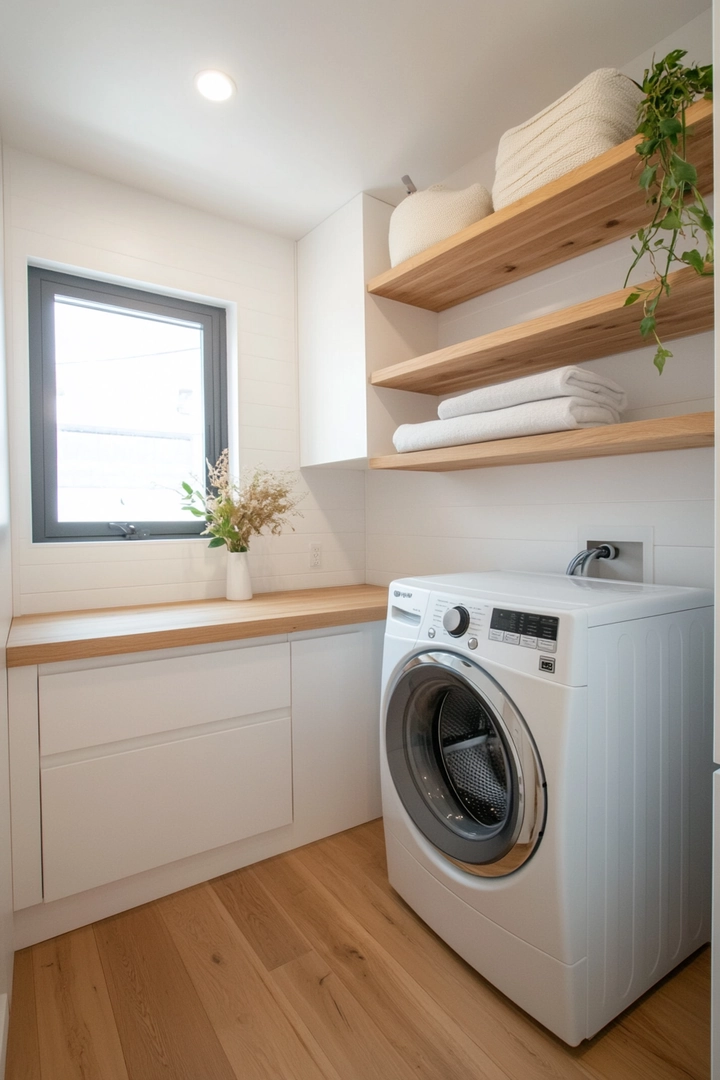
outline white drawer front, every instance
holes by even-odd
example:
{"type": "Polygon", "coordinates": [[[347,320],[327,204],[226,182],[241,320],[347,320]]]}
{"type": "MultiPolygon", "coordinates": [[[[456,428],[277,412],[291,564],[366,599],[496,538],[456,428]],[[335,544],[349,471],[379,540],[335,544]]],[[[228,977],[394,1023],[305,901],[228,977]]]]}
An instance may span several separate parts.
{"type": "Polygon", "coordinates": [[[40,748],[43,756],[69,751],[261,712],[288,708],[290,703],[290,673],[289,644],[285,642],[221,652],[39,676],[40,748]]]}
{"type": "Polygon", "coordinates": [[[291,723],[288,717],[41,770],[44,901],[55,900],[290,823],[292,819],[291,723]]]}

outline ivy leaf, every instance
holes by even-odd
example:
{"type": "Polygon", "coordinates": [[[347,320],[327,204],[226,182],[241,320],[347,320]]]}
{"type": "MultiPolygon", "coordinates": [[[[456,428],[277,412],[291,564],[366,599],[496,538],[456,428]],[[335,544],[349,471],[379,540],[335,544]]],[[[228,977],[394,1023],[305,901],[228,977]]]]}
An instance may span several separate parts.
{"type": "Polygon", "coordinates": [[[656,324],[656,320],[654,316],[650,315],[643,318],[640,324],[640,332],[643,337],[647,336],[655,330],[656,324]]]}
{"type": "Polygon", "coordinates": [[[704,270],[704,260],[698,249],[693,249],[685,252],[681,256],[681,261],[694,268],[698,274],[703,274],[704,270]]]}
{"type": "Polygon", "coordinates": [[[662,374],[667,359],[672,357],[672,352],[659,345],[654,357],[653,362],[660,374],[662,374]]]}
{"type": "Polygon", "coordinates": [[[639,186],[647,190],[655,180],[657,172],[657,165],[653,166],[646,166],[646,167],[641,174],[639,180],[639,186]]]}
{"type": "Polygon", "coordinates": [[[660,140],[656,139],[649,139],[637,145],[635,149],[638,154],[642,157],[650,157],[658,147],[660,140]]]}
{"type": "Polygon", "coordinates": [[[220,547],[225,545],[225,540],[219,537],[215,537],[209,541],[209,548],[215,548],[220,547]]]}
{"type": "Polygon", "coordinates": [[[671,167],[676,181],[692,184],[696,184],[698,178],[695,166],[681,158],[678,154],[673,154],[671,161],[671,167]]]}
{"type": "Polygon", "coordinates": [[[624,302],[624,306],[629,306],[635,303],[639,299],[641,294],[638,292],[633,292],[628,295],[624,302]]]}
{"type": "Polygon", "coordinates": [[[668,136],[679,134],[682,130],[682,124],[677,118],[673,117],[661,120],[658,126],[660,131],[663,135],[668,136]]]}
{"type": "Polygon", "coordinates": [[[679,231],[683,226],[677,211],[669,211],[659,223],[660,228],[667,230],[679,231]]]}

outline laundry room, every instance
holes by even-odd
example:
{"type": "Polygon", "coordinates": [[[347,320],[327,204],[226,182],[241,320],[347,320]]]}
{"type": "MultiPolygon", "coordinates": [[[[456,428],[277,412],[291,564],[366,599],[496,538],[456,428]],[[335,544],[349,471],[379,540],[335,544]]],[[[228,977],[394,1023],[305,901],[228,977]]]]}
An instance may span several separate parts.
{"type": "Polygon", "coordinates": [[[145,1080],[210,1076],[225,1080],[525,1080],[720,1080],[720,963],[708,945],[719,920],[720,850],[712,864],[712,821],[720,822],[720,772],[713,777],[713,592],[715,569],[712,58],[715,29],[710,0],[578,0],[424,3],[214,0],[205,6],[82,0],[5,0],[0,39],[1,276],[0,495],[0,1074],[11,1080],[145,1080]],[[682,105],[641,160],[637,122],[667,58],[662,95],[682,105]],[[652,203],[666,139],[671,182],[652,203]]]}

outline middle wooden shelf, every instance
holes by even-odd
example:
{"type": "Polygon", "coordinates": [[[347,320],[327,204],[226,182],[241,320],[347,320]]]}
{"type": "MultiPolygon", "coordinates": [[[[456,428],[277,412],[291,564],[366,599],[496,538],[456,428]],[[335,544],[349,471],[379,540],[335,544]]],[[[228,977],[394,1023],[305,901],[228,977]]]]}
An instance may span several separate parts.
{"type": "MultiPolygon", "coordinates": [[[[633,286],[375,371],[370,378],[371,385],[439,395],[450,394],[642,347],[646,342],[640,335],[641,302],[625,307],[626,297],[638,288],[633,286]]],[[[702,277],[688,267],[670,274],[671,292],[658,306],[658,333],[664,342],[714,329],[713,276],[702,277]]]]}

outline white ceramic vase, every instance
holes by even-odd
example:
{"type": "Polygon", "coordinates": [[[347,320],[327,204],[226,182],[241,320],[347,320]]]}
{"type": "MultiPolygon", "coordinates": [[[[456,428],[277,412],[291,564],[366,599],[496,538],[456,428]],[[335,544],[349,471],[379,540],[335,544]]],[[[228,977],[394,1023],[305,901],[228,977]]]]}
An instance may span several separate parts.
{"type": "Polygon", "coordinates": [[[226,599],[231,600],[246,600],[252,598],[252,587],[248,563],[248,552],[232,552],[228,551],[227,556],[226,579],[226,599]]]}

